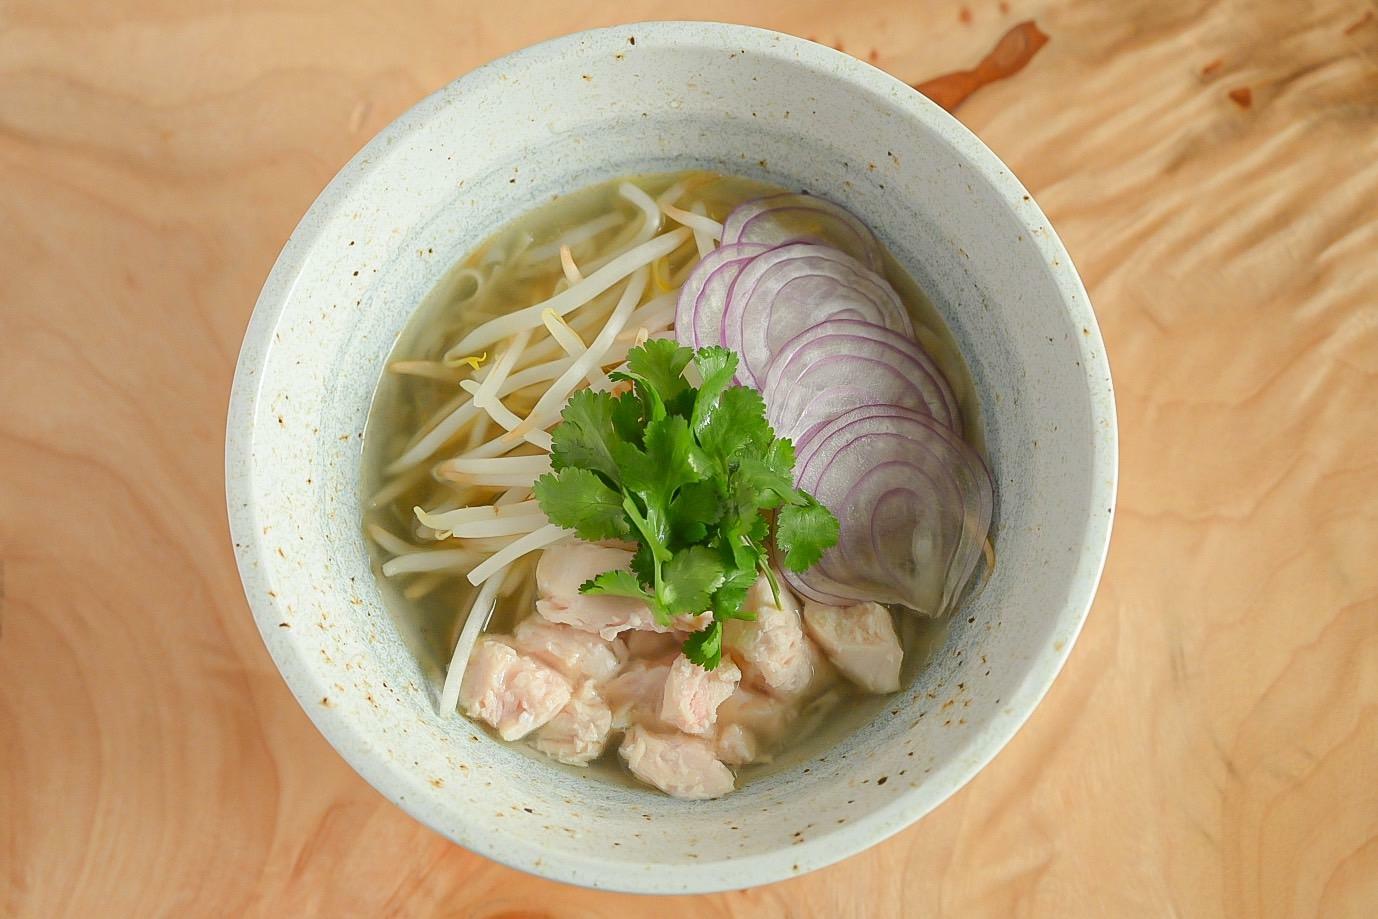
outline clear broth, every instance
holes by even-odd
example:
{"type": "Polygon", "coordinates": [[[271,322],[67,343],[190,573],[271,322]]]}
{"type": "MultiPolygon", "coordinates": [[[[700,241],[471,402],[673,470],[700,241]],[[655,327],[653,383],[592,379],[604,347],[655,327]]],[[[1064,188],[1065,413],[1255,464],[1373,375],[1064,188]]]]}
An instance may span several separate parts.
{"type": "MultiPolygon", "coordinates": [[[[558,256],[544,261],[539,272],[522,275],[501,270],[473,297],[472,272],[512,253],[550,245],[571,230],[611,210],[634,216],[635,208],[617,193],[622,182],[631,182],[654,197],[680,180],[702,178],[694,192],[712,218],[720,221],[741,202],[788,189],[734,176],[674,172],[622,177],[562,195],[506,224],[448,272],[420,303],[399,336],[387,361],[439,361],[450,344],[479,323],[546,298],[563,275],[558,256]]],[[[385,372],[374,395],[365,432],[362,470],[363,520],[416,542],[415,506],[432,507],[446,487],[425,474],[435,460],[422,463],[413,481],[380,501],[374,499],[388,482],[383,470],[418,436],[418,430],[459,393],[457,382],[385,372]]],[[[386,605],[424,669],[440,684],[475,591],[462,576],[436,577],[425,574],[384,577],[380,568],[387,555],[369,538],[376,577],[386,605]]],[[[796,721],[797,731],[770,762],[737,768],[738,788],[760,776],[793,767],[819,755],[894,706],[897,695],[870,695],[842,682],[796,721]]],[[[961,406],[967,439],[981,450],[979,408],[966,366],[941,318],[917,285],[886,252],[885,274],[909,310],[916,336],[947,377],[961,406]]],[[[944,638],[948,621],[892,611],[904,650],[901,691],[910,686],[944,638]]],[[[534,553],[513,574],[485,631],[508,632],[534,608],[534,553]]],[[[644,788],[626,770],[612,742],[603,756],[585,768],[562,765],[521,742],[509,745],[573,774],[644,788]]],[[[462,444],[466,436],[460,431],[448,447],[462,444]]],[[[568,317],[577,327],[577,310],[568,317]]]]}

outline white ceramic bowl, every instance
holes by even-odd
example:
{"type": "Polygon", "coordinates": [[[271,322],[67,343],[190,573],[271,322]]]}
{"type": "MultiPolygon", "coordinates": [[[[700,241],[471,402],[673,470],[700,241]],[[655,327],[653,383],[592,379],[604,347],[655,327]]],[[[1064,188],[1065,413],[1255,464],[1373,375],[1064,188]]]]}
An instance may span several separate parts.
{"type": "Polygon", "coordinates": [[[245,590],[268,648],[294,693],[322,733],[369,782],[419,820],[471,850],[527,871],[591,887],[666,893],[738,888],[782,879],[846,857],[907,826],[960,788],[1010,739],[1044,694],[1069,652],[1090,605],[1106,551],[1116,488],[1116,431],[1111,383],[1101,339],[1083,286],[1044,215],[1002,163],[958,122],[891,76],[826,47],[763,30],[706,23],[649,23],[583,33],[529,48],[481,68],[417,104],[366,146],[323,191],[287,243],[261,293],[241,351],[228,421],[227,486],[231,527],[245,590]],[[956,335],[980,394],[997,488],[999,565],[985,589],[962,611],[930,666],[892,708],[827,755],[718,800],[693,804],[573,777],[494,742],[460,718],[436,713],[438,668],[412,654],[379,599],[361,533],[358,491],[361,439],[369,401],[390,347],[412,310],[449,266],[509,218],[560,193],[626,172],[702,167],[769,179],[834,198],[862,216],[932,298],[956,335]]]}

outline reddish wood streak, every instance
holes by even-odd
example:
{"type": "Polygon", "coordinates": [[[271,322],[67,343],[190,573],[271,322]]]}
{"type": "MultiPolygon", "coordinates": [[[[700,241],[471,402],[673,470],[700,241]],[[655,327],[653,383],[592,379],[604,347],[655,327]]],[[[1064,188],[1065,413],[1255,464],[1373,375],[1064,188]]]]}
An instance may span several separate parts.
{"type": "Polygon", "coordinates": [[[1252,93],[1250,87],[1241,87],[1229,91],[1228,96],[1231,100],[1244,109],[1250,108],[1252,103],[1252,93]]]}
{"type": "Polygon", "coordinates": [[[1351,35],[1370,22],[1374,17],[1374,12],[1369,9],[1362,17],[1345,28],[1344,33],[1346,36],[1351,35]]]}
{"type": "Polygon", "coordinates": [[[1034,56],[1049,40],[1047,35],[1040,31],[1034,22],[1030,20],[1020,23],[1007,32],[974,69],[955,72],[916,84],[915,88],[949,112],[953,111],[973,93],[988,84],[1012,76],[1024,68],[1034,56]]]}
{"type": "Polygon", "coordinates": [[[1204,66],[1201,70],[1201,77],[1207,77],[1212,76],[1222,68],[1223,64],[1223,59],[1217,58],[1204,66]]]}

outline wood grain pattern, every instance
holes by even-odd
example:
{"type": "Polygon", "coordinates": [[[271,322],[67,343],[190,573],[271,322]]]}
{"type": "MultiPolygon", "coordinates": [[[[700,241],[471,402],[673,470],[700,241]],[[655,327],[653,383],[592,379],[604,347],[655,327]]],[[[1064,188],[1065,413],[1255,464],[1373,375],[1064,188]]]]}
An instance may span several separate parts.
{"type": "Polygon", "coordinates": [[[932,0],[793,2],[417,4],[268,0],[237,3],[123,2],[0,5],[0,830],[0,915],[160,915],[751,916],[1369,916],[1378,904],[1378,198],[1378,25],[1371,0],[932,0]],[[974,65],[1013,24],[1032,18],[1051,40],[1025,70],[974,95],[957,111],[1036,192],[1077,261],[1099,310],[1119,392],[1123,460],[1121,509],[1103,590],[1067,669],[1030,723],[990,767],[925,821],[856,859],[800,879],[742,893],[658,901],[599,894],[532,879],[470,855],[412,822],[357,778],[312,729],[268,661],[239,590],[224,519],[221,472],[224,413],[238,342],[257,291],[279,247],[313,196],[363,141],[418,98],[476,64],[544,37],[616,21],[679,17],[742,19],[839,45],[912,82],[974,65]]]}

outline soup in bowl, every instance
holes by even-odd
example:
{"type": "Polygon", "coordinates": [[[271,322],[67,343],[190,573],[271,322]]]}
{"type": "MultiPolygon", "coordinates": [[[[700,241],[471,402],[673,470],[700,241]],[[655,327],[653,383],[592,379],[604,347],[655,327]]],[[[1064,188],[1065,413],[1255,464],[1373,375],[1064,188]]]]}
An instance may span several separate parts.
{"type": "Polygon", "coordinates": [[[1115,432],[1108,371],[1085,293],[1044,217],[1005,168],[957,123],[898,82],[842,54],[786,36],[733,26],[659,23],[586,33],[538,46],[478,70],[410,110],[347,165],[301,222],[264,288],[240,357],[226,455],[231,522],[246,590],[275,661],[317,726],[366,778],[421,820],[465,846],[523,869],[592,887],[671,892],[757,885],[831,862],[901,829],[962,785],[1021,725],[1059,668],[1090,605],[1113,515],[1115,432]]]}

